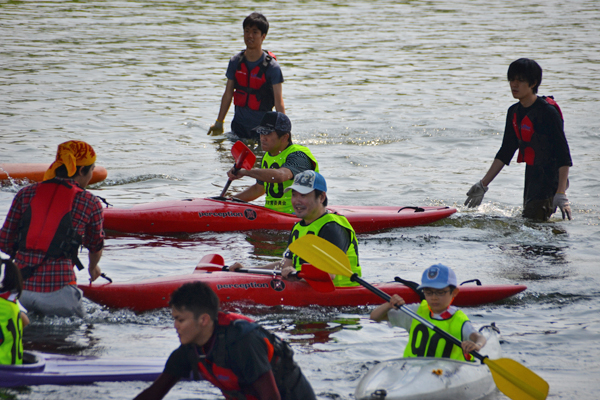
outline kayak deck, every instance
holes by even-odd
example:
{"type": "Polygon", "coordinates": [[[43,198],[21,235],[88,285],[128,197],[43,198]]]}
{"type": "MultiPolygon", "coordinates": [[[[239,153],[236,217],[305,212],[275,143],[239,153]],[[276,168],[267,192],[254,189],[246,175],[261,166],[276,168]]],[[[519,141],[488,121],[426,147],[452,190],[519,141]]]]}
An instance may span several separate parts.
{"type": "MultiPolygon", "coordinates": [[[[381,362],[372,367],[359,382],[355,391],[355,399],[360,400],[442,400],[453,399],[470,400],[481,399],[494,391],[496,386],[488,367],[478,361],[470,363],[453,360],[427,357],[403,358],[381,362]]],[[[486,355],[491,359],[501,358],[501,350],[499,340],[499,335],[495,327],[486,326],[479,330],[486,337],[487,343],[479,353],[486,355]]]]}
{"type": "MultiPolygon", "coordinates": [[[[349,306],[377,305],[385,302],[381,298],[362,286],[335,288],[334,292],[324,292],[316,290],[304,280],[295,281],[285,280],[275,276],[233,272],[197,270],[190,274],[160,277],[120,283],[94,283],[77,285],[87,298],[99,304],[114,308],[127,308],[137,312],[142,312],[167,307],[172,292],[186,282],[202,281],[208,284],[215,292],[222,303],[262,304],[268,306],[278,306],[282,305],[304,307],[313,305],[339,307],[349,306]]],[[[525,290],[525,285],[476,285],[461,285],[460,291],[453,304],[459,306],[476,306],[501,300],[525,290]]],[[[389,295],[398,294],[404,298],[406,302],[420,302],[419,297],[412,289],[398,282],[374,284],[389,295]]]]}
{"type": "MultiPolygon", "coordinates": [[[[11,179],[20,181],[26,179],[32,182],[41,182],[45,173],[51,164],[52,163],[2,163],[0,166],[0,181],[11,179]]],[[[95,166],[90,184],[93,184],[105,180],[107,176],[107,170],[101,166],[95,166]]]]}
{"type": "MultiPolygon", "coordinates": [[[[288,232],[299,219],[295,215],[278,212],[253,204],[222,198],[198,198],[194,199],[163,201],[136,205],[126,210],[112,207],[104,209],[104,229],[127,233],[166,234],[206,232],[243,231],[261,229],[284,230],[288,232]]],[[[456,212],[456,208],[444,207],[344,206],[329,206],[328,210],[344,215],[349,221],[357,233],[362,233],[397,227],[406,227],[427,224],[447,217],[456,212]]]]}
{"type": "Polygon", "coordinates": [[[0,387],[12,387],[50,384],[54,385],[83,384],[104,381],[153,381],[163,372],[166,359],[148,357],[144,358],[105,358],[93,356],[80,356],[53,354],[24,351],[24,365],[0,365],[0,387]]]}

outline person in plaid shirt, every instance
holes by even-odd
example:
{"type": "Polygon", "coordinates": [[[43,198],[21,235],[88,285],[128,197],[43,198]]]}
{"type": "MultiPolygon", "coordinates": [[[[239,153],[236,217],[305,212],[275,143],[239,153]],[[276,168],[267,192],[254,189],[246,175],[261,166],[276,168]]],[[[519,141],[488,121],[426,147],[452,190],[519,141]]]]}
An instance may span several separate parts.
{"type": "Polygon", "coordinates": [[[61,208],[68,213],[64,192],[69,192],[72,199],[70,211],[72,227],[80,238],[82,245],[89,250],[89,273],[92,282],[102,274],[99,264],[104,244],[103,217],[102,206],[98,198],[83,189],[88,185],[93,173],[96,157],[94,150],[89,144],[81,141],[69,141],[59,145],[55,161],[44,175],[44,182],[31,185],[20,190],[15,197],[0,233],[0,251],[15,257],[14,261],[24,275],[23,291],[19,301],[29,310],[46,315],[69,316],[76,315],[81,317],[85,315],[82,302],[82,291],[76,287],[76,276],[73,269],[75,259],[64,254],[56,255],[52,244],[40,245],[41,241],[48,243],[66,229],[59,227],[57,216],[41,215],[42,210],[55,213],[61,208]],[[54,221],[57,227],[50,229],[45,228],[54,221]],[[32,202],[42,203],[42,207],[32,206],[32,202]]]}

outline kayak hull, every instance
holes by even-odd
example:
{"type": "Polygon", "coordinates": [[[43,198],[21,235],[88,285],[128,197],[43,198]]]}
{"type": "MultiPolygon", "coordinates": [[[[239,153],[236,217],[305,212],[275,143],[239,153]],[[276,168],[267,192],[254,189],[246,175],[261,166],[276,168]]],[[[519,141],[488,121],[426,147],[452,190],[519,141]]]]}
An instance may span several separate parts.
{"type": "MultiPolygon", "coordinates": [[[[355,399],[362,400],[443,400],[451,399],[472,400],[481,399],[497,389],[488,367],[478,361],[470,363],[446,359],[424,357],[422,358],[403,358],[382,362],[374,366],[359,382],[355,391],[355,399]]],[[[501,351],[498,332],[490,326],[481,328],[481,333],[487,338],[487,344],[479,353],[487,356],[491,359],[501,358],[501,351]]]]}
{"type": "MultiPolygon", "coordinates": [[[[175,200],[140,204],[128,209],[110,208],[104,209],[104,229],[127,233],[164,234],[191,233],[210,231],[216,232],[264,229],[289,231],[299,219],[293,215],[274,211],[258,205],[219,198],[195,198],[197,199],[175,200]]],[[[375,207],[361,206],[330,206],[328,210],[344,215],[349,221],[357,233],[371,232],[383,229],[414,226],[431,223],[449,216],[457,211],[453,207],[407,207],[379,206],[375,207]]]]}
{"type": "Polygon", "coordinates": [[[50,384],[54,385],[83,384],[105,381],[154,381],[162,372],[167,359],[153,358],[104,358],[92,356],[76,356],[24,351],[24,365],[0,365],[0,387],[12,387],[50,384]]]}
{"type": "MultiPolygon", "coordinates": [[[[18,180],[24,180],[26,179],[32,182],[41,182],[45,173],[51,164],[43,163],[2,163],[0,166],[0,181],[11,179],[18,180]]],[[[103,167],[97,165],[94,169],[90,185],[105,180],[107,176],[107,170],[103,167]]]]}
{"type": "MultiPolygon", "coordinates": [[[[214,272],[198,270],[192,274],[169,276],[119,283],[94,283],[78,285],[88,299],[99,304],[114,308],[126,308],[139,312],[168,307],[171,293],[186,282],[203,281],[213,289],[222,303],[236,303],[259,304],[270,306],[292,306],[303,307],[315,305],[335,307],[373,305],[384,303],[381,298],[362,286],[337,288],[332,292],[321,292],[314,289],[305,281],[290,281],[271,276],[222,271],[214,272]]],[[[475,306],[498,301],[527,289],[522,285],[463,285],[453,304],[457,306],[475,306]]],[[[373,285],[391,295],[398,294],[408,302],[420,302],[419,298],[413,290],[402,284],[395,282],[373,285]]]]}

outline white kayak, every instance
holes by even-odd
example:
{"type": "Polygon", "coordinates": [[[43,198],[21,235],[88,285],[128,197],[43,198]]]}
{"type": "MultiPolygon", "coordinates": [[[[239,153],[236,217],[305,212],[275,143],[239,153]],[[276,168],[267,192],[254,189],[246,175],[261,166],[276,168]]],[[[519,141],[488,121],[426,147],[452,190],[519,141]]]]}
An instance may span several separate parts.
{"type": "MultiPolygon", "coordinates": [[[[379,363],[372,368],[368,372],[360,381],[355,391],[355,399],[362,400],[439,400],[455,399],[468,400],[480,399],[491,393],[497,388],[488,367],[478,361],[471,363],[439,358],[424,357],[422,358],[401,358],[379,363]]],[[[501,350],[499,340],[499,330],[494,326],[484,326],[479,331],[488,339],[486,344],[479,353],[487,356],[493,360],[501,357],[501,350]]]]}

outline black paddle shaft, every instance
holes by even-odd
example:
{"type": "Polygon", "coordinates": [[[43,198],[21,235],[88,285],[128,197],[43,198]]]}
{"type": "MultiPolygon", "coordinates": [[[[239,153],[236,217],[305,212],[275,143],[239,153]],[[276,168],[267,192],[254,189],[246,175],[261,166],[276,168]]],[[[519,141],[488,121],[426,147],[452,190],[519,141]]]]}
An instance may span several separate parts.
{"type": "MultiPolygon", "coordinates": [[[[249,268],[240,268],[231,272],[247,273],[265,275],[272,275],[281,276],[281,271],[277,270],[260,269],[254,268],[255,269],[249,268]]],[[[297,271],[288,275],[290,277],[300,279],[302,278],[297,271]]],[[[221,269],[224,271],[229,271],[229,266],[225,266],[221,269]]]]}
{"type": "MultiPolygon", "coordinates": [[[[233,180],[229,179],[228,180],[221,193],[220,197],[224,197],[232,181],[233,180]]],[[[234,174],[236,174],[240,169],[234,163],[234,174]]]]}
{"type": "MultiPolygon", "coordinates": [[[[460,347],[462,343],[456,338],[420,316],[403,304],[399,309],[426,326],[454,344],[460,347]]],[[[388,302],[390,301],[391,297],[386,293],[366,282],[355,273],[350,278],[351,280],[359,283],[388,302]]],[[[471,354],[481,361],[483,361],[486,357],[473,350],[470,354],[471,354]]]]}

